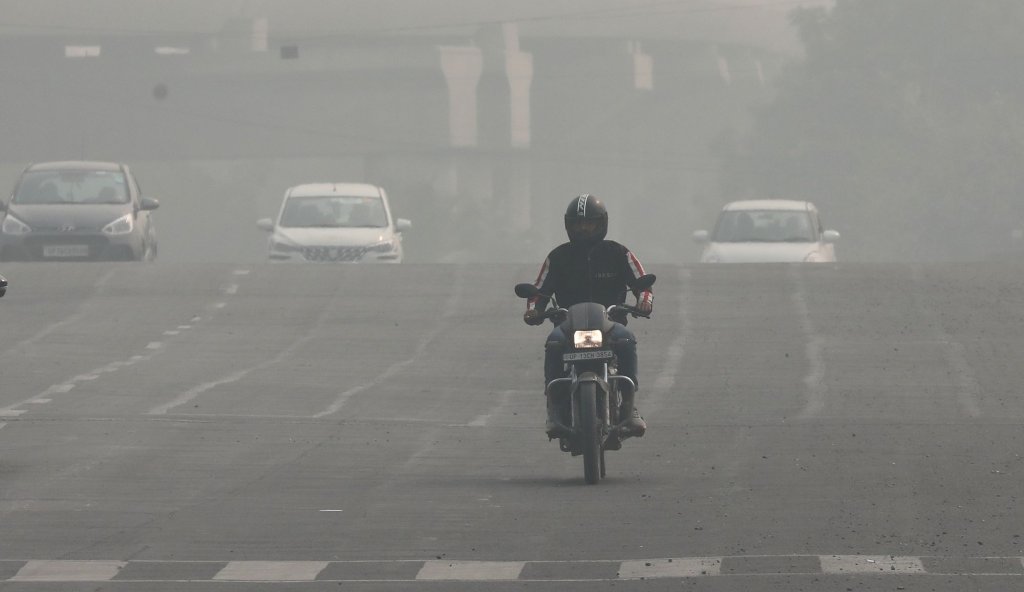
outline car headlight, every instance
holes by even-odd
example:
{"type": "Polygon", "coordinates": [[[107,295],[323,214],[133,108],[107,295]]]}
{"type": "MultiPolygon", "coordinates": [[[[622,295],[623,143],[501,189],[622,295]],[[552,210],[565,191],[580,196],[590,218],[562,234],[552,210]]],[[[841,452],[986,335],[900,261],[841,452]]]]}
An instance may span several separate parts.
{"type": "Polygon", "coordinates": [[[272,240],[270,244],[270,250],[273,251],[283,253],[288,253],[297,252],[301,250],[301,248],[287,243],[272,240]]]}
{"type": "Polygon", "coordinates": [[[111,235],[121,235],[131,233],[134,226],[132,214],[126,214],[103,227],[102,232],[111,235]]]}
{"type": "Polygon", "coordinates": [[[368,247],[368,251],[373,252],[380,252],[387,253],[395,251],[397,248],[397,242],[394,240],[386,240],[368,247]]]}
{"type": "Polygon", "coordinates": [[[30,227],[16,218],[12,215],[8,213],[0,227],[0,232],[12,235],[21,235],[30,233],[32,231],[30,227]]]}
{"type": "Polygon", "coordinates": [[[575,348],[579,349],[596,348],[601,347],[603,338],[602,332],[599,330],[588,330],[584,331],[575,331],[573,338],[575,348]]]}

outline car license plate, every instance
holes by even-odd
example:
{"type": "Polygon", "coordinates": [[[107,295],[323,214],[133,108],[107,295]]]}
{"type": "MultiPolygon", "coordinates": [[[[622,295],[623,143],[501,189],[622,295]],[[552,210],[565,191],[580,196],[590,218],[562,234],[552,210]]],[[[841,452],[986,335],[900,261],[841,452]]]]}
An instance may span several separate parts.
{"type": "Polygon", "coordinates": [[[589,360],[608,360],[614,358],[614,353],[609,350],[593,350],[589,351],[581,351],[563,354],[563,361],[567,362],[589,360]]]}
{"type": "Polygon", "coordinates": [[[43,247],[43,256],[56,258],[79,257],[89,257],[89,249],[88,245],[47,245],[43,247]]]}

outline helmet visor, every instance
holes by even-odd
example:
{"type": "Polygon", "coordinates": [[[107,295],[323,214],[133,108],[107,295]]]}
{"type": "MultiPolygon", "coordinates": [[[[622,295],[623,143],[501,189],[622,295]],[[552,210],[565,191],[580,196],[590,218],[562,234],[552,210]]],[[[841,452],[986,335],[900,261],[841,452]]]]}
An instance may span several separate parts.
{"type": "Polygon", "coordinates": [[[568,221],[566,225],[570,238],[577,240],[591,240],[599,237],[601,229],[601,221],[593,218],[576,218],[568,221]]]}

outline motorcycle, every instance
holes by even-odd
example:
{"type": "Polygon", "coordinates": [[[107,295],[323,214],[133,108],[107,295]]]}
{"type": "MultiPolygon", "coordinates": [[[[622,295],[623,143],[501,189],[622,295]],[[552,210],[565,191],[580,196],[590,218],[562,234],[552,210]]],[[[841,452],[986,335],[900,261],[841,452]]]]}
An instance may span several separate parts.
{"type": "MultiPolygon", "coordinates": [[[[542,312],[542,317],[560,326],[567,337],[571,338],[571,345],[562,355],[567,377],[554,379],[546,385],[545,396],[561,406],[566,429],[558,434],[560,451],[583,457],[585,483],[594,484],[606,476],[605,450],[620,450],[622,441],[634,435],[621,424],[629,417],[624,414],[631,413],[636,386],[630,377],[618,375],[616,357],[607,338],[616,318],[624,321],[627,316],[650,318],[635,306],[619,304],[606,307],[594,302],[578,303],[562,309],[553,296],[544,294],[532,283],[520,283],[515,286],[515,294],[521,298],[545,297],[552,305],[542,312]],[[622,405],[624,400],[630,403],[628,411],[622,405]]],[[[640,277],[633,287],[637,292],[651,288],[656,278],[652,273],[640,277]]]]}

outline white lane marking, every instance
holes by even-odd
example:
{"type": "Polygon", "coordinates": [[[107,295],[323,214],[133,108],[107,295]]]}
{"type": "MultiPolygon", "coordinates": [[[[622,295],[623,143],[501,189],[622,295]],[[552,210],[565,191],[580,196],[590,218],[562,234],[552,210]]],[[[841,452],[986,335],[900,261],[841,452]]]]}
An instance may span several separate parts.
{"type": "Polygon", "coordinates": [[[416,575],[416,580],[469,580],[473,581],[496,580],[517,580],[526,562],[471,561],[453,561],[433,560],[426,562],[416,575]]]}
{"type": "Polygon", "coordinates": [[[165,414],[172,409],[184,405],[206,392],[219,386],[232,383],[240,380],[252,372],[263,369],[278,363],[288,357],[299,348],[312,339],[330,311],[330,303],[327,304],[320,313],[312,325],[313,328],[304,335],[293,342],[274,357],[247,368],[242,369],[213,381],[203,383],[187,390],[168,402],[150,409],[146,414],[153,415],[165,414]]]}
{"type": "Polygon", "coordinates": [[[492,418],[502,413],[509,403],[514,395],[522,394],[525,391],[519,390],[505,390],[498,399],[498,403],[486,414],[480,415],[470,421],[467,425],[471,427],[483,427],[488,425],[492,418]]]}
{"type": "Polygon", "coordinates": [[[465,280],[465,265],[460,265],[457,270],[453,295],[448,301],[446,307],[434,328],[420,340],[410,358],[392,364],[373,380],[349,389],[339,394],[336,398],[325,410],[311,416],[313,418],[320,418],[337,413],[354,395],[378,385],[397,374],[403,369],[417,360],[439,334],[447,328],[449,319],[456,315],[462,304],[465,280]]]}
{"type": "Polygon", "coordinates": [[[722,557],[705,557],[703,558],[680,558],[658,559],[626,561],[622,562],[619,569],[619,579],[638,579],[713,576],[720,575],[722,557]]]}
{"type": "Polygon", "coordinates": [[[233,561],[228,564],[214,576],[213,580],[242,581],[310,581],[315,580],[317,575],[327,567],[328,562],[322,561],[233,561]]]}
{"type": "Polygon", "coordinates": [[[264,364],[258,366],[244,369],[217,380],[201,384],[188,390],[169,402],[150,409],[146,414],[153,415],[157,415],[166,414],[169,410],[187,403],[194,399],[205,392],[224,384],[228,384],[239,380],[264,364]]]}
{"type": "Polygon", "coordinates": [[[871,573],[917,574],[926,573],[921,559],[916,557],[884,556],[834,555],[820,557],[822,572],[828,574],[871,573]]]}
{"type": "Polygon", "coordinates": [[[223,293],[227,295],[236,295],[239,289],[239,284],[230,284],[224,288],[223,293]]]}
{"type": "Polygon", "coordinates": [[[168,330],[163,332],[163,335],[168,336],[172,336],[180,334],[180,330],[168,330]]]}
{"type": "MultiPolygon", "coordinates": [[[[31,345],[62,327],[75,322],[85,316],[86,313],[85,308],[91,300],[83,300],[76,312],[66,318],[48,325],[38,332],[30,337],[15,344],[6,350],[0,353],[0,355],[13,351],[19,350],[31,345]]],[[[107,283],[117,270],[111,269],[94,283],[93,290],[98,294],[103,286],[107,283]]]]}
{"type": "Polygon", "coordinates": [[[345,510],[339,509],[322,509],[318,511],[321,512],[342,512],[345,510]]]}
{"type": "Polygon", "coordinates": [[[233,271],[233,274],[237,276],[244,276],[250,274],[251,270],[242,268],[244,269],[237,269],[233,271]]]}
{"type": "Polygon", "coordinates": [[[825,409],[828,391],[825,381],[825,365],[823,355],[825,340],[816,330],[812,321],[806,299],[806,291],[801,277],[796,266],[790,266],[788,272],[795,282],[796,288],[792,296],[793,301],[798,313],[801,332],[804,336],[805,346],[805,355],[808,365],[808,369],[803,379],[807,400],[804,407],[798,415],[802,420],[817,416],[825,409]]]}
{"type": "Polygon", "coordinates": [[[636,405],[642,414],[653,416],[676,385],[678,375],[681,371],[682,361],[685,354],[685,345],[690,338],[691,332],[691,326],[688,309],[689,291],[691,274],[688,269],[680,268],[679,277],[683,288],[679,295],[680,301],[677,313],[679,320],[676,324],[677,335],[667,350],[664,365],[661,371],[654,380],[651,395],[645,402],[642,393],[637,395],[636,405]]]}
{"type": "MultiPolygon", "coordinates": [[[[18,410],[13,408],[29,403],[37,404],[52,402],[47,397],[53,394],[64,394],[73,390],[78,382],[97,380],[102,373],[112,373],[123,368],[131,366],[141,361],[150,359],[164,347],[164,342],[155,341],[147,344],[146,349],[154,353],[143,355],[135,354],[127,360],[113,362],[84,374],[77,375],[68,382],[52,386],[42,393],[33,397],[0,409],[0,417],[21,415],[26,410],[18,410]]],[[[52,325],[21,344],[28,344],[44,336],[59,326],[75,320],[82,315],[76,314],[52,325]]],[[[113,274],[115,270],[111,270],[100,279],[95,285],[98,290],[113,274]]],[[[202,320],[201,316],[193,316],[189,321],[194,324],[202,320]]],[[[178,325],[178,329],[190,329],[194,325],[178,325]]],[[[177,332],[165,331],[164,335],[177,334],[177,332]]],[[[240,270],[234,270],[237,276],[240,270]]]]}
{"type": "Polygon", "coordinates": [[[127,564],[121,561],[84,561],[62,560],[33,560],[27,562],[9,581],[66,582],[109,581],[127,564]]]}
{"type": "Polygon", "coordinates": [[[213,308],[218,309],[222,309],[226,307],[228,303],[224,302],[218,302],[213,305],[213,308]]]}
{"type": "MultiPolygon", "coordinates": [[[[928,324],[935,339],[945,345],[943,349],[947,364],[952,368],[957,389],[957,401],[964,411],[969,417],[979,417],[981,413],[978,403],[982,390],[978,381],[966,357],[966,349],[963,344],[956,340],[942,328],[942,321],[939,315],[918,296],[919,290],[915,287],[914,294],[917,307],[928,320],[928,324]]],[[[913,266],[912,271],[912,277],[915,283],[919,286],[923,285],[924,278],[921,266],[913,266]]]]}

